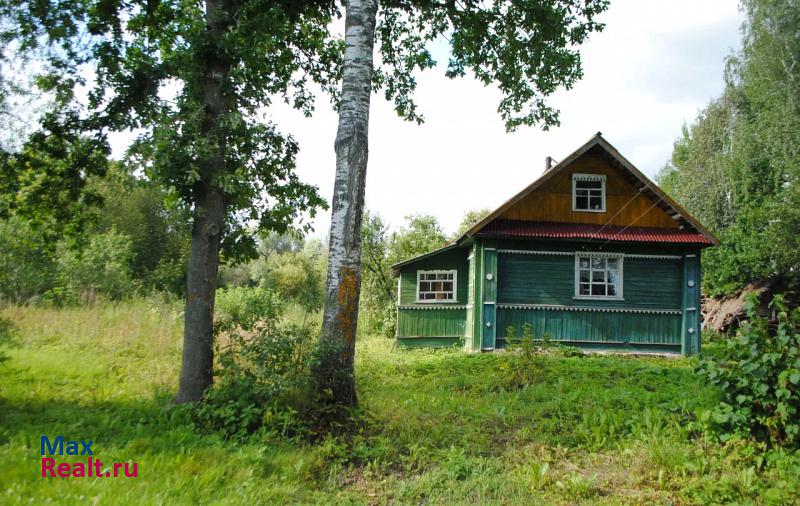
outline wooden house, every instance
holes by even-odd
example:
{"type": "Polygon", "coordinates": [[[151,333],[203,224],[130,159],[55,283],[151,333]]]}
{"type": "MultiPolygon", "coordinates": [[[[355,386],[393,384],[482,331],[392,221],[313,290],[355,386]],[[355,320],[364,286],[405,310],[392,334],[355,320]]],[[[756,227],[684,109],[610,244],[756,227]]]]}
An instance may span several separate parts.
{"type": "Polygon", "coordinates": [[[700,249],[719,244],[715,237],[635,167],[598,133],[589,141],[451,243],[439,249],[392,266],[398,279],[397,342],[407,346],[451,346],[461,344],[470,351],[499,349],[507,345],[506,330],[511,325],[519,332],[525,322],[531,324],[535,339],[547,334],[554,341],[584,348],[693,353],[700,350],[700,249]]]}

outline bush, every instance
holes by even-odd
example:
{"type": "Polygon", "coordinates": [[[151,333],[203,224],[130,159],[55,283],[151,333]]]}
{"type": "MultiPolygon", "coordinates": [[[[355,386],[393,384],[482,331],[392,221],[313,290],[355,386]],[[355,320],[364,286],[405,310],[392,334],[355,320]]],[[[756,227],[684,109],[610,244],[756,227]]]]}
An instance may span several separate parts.
{"type": "Polygon", "coordinates": [[[12,343],[15,331],[16,330],[11,320],[0,316],[0,364],[9,359],[8,356],[3,353],[2,347],[10,345],[12,343]]]}
{"type": "Polygon", "coordinates": [[[16,302],[25,302],[36,296],[40,295],[53,286],[55,274],[55,266],[48,252],[46,236],[42,230],[36,229],[23,219],[12,217],[7,220],[0,221],[0,298],[7,299],[16,302]]]}
{"type": "Polygon", "coordinates": [[[707,358],[699,362],[697,371],[721,391],[721,402],[711,413],[709,421],[723,440],[733,435],[752,436],[771,445],[797,447],[800,443],[800,354],[800,310],[788,311],[781,296],[776,296],[771,304],[777,316],[777,325],[756,314],[757,301],[754,296],[747,300],[748,321],[740,327],[737,336],[729,340],[714,358],[707,358]]]}
{"type": "Polygon", "coordinates": [[[534,338],[531,323],[523,323],[522,328],[522,336],[517,339],[516,328],[512,326],[507,327],[506,332],[507,348],[511,353],[508,360],[501,366],[508,388],[523,388],[541,380],[544,373],[544,366],[543,351],[550,346],[549,336],[545,335],[538,343],[534,338]]]}
{"type": "Polygon", "coordinates": [[[234,288],[220,291],[218,298],[218,319],[214,327],[218,336],[227,338],[227,344],[220,349],[216,384],[207,393],[203,401],[194,406],[192,414],[195,424],[203,430],[218,432],[227,438],[242,439],[256,432],[260,432],[289,439],[303,439],[312,436],[321,428],[329,426],[334,419],[325,400],[314,382],[312,372],[321,362],[326,348],[318,346],[304,328],[281,322],[285,304],[275,292],[261,288],[234,288]]]}
{"type": "Polygon", "coordinates": [[[133,254],[130,240],[125,236],[112,231],[92,236],[83,249],[76,250],[61,246],[58,251],[56,285],[47,295],[55,302],[69,304],[92,302],[100,295],[113,299],[121,299],[135,293],[138,285],[133,280],[131,269],[133,254]]]}

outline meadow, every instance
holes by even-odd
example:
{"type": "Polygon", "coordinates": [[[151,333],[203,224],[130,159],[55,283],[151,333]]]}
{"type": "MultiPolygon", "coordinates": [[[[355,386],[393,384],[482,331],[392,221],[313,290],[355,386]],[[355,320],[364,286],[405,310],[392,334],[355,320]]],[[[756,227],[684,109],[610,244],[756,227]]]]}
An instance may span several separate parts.
{"type": "MultiPolygon", "coordinates": [[[[551,354],[541,358],[539,381],[521,386],[509,380],[515,358],[513,353],[466,354],[458,350],[398,350],[388,338],[362,336],[357,348],[357,376],[360,407],[358,429],[348,435],[301,442],[266,433],[236,441],[197,431],[186,417],[169,406],[179,371],[182,318],[179,306],[163,300],[140,298],[116,303],[100,303],[83,307],[5,306],[0,316],[13,323],[13,343],[3,350],[9,360],[0,363],[0,504],[15,504],[421,504],[787,504],[799,501],[800,454],[767,449],[747,440],[715,441],[704,428],[717,394],[693,373],[695,359],[674,357],[551,354]],[[94,455],[106,462],[137,462],[138,478],[41,478],[40,436],[93,440],[94,455]]],[[[86,459],[76,455],[58,461],[78,462],[86,459]]]]}

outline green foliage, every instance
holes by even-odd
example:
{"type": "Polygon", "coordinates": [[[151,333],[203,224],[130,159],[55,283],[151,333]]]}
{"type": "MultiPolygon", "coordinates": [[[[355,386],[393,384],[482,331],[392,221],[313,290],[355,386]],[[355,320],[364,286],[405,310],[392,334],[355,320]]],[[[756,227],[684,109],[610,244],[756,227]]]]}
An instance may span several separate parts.
{"type": "Polygon", "coordinates": [[[91,232],[104,233],[114,230],[130,239],[133,256],[130,265],[132,276],[139,280],[144,288],[167,291],[176,294],[182,294],[185,289],[185,278],[190,232],[190,217],[187,210],[176,204],[164,190],[151,181],[133,176],[129,166],[114,162],[104,178],[93,181],[92,187],[103,199],[101,214],[91,232]]]}
{"type": "Polygon", "coordinates": [[[13,340],[14,334],[16,329],[13,323],[10,319],[0,316],[0,364],[9,359],[8,356],[3,353],[3,348],[11,344],[13,340]]]}
{"type": "Polygon", "coordinates": [[[438,222],[437,218],[431,215],[421,215],[413,214],[405,217],[406,224],[393,233],[390,240],[389,260],[393,264],[437,249],[447,244],[447,238],[438,222]]]}
{"type": "Polygon", "coordinates": [[[260,237],[258,247],[258,258],[248,262],[223,268],[220,276],[222,286],[256,286],[269,289],[279,295],[282,300],[296,304],[308,315],[321,309],[322,305],[326,262],[325,249],[320,241],[312,238],[302,239],[290,234],[278,234],[273,232],[260,237]]]}
{"type": "Polygon", "coordinates": [[[47,244],[48,238],[39,228],[35,228],[26,220],[13,216],[6,220],[0,220],[0,299],[15,301],[28,301],[43,294],[53,286],[56,273],[56,267],[47,244]]]}
{"type": "Polygon", "coordinates": [[[525,388],[541,380],[545,372],[543,354],[550,346],[549,336],[545,335],[541,340],[537,341],[534,337],[531,323],[523,323],[522,328],[522,335],[517,339],[516,329],[513,325],[506,328],[506,339],[509,355],[508,360],[500,365],[500,370],[504,375],[505,383],[508,388],[525,388]]]}
{"type": "Polygon", "coordinates": [[[133,279],[130,266],[133,255],[131,242],[129,238],[112,230],[106,233],[91,236],[84,248],[78,250],[70,249],[62,245],[62,250],[57,253],[56,280],[55,285],[45,296],[59,303],[71,304],[93,302],[99,295],[114,299],[120,299],[135,293],[138,284],[133,279]]]}
{"type": "Polygon", "coordinates": [[[473,209],[468,211],[464,214],[460,223],[456,231],[451,238],[451,240],[456,240],[464,233],[475,225],[491,213],[490,209],[482,208],[484,209],[473,209]]]}
{"type": "Polygon", "coordinates": [[[436,64],[427,48],[427,44],[445,37],[450,43],[446,74],[450,78],[463,77],[469,72],[486,85],[495,83],[502,95],[498,110],[509,131],[523,125],[542,124],[545,128],[558,124],[558,112],[546,103],[548,98],[559,87],[570,88],[583,75],[578,47],[593,32],[602,30],[604,25],[594,19],[607,9],[608,1],[581,2],[573,0],[542,2],[527,0],[487,3],[474,0],[440,3],[416,0],[401,0],[380,3],[376,36],[384,66],[376,68],[373,77],[376,87],[384,87],[386,98],[394,100],[396,112],[403,117],[422,122],[410,95],[417,85],[412,72],[432,67],[436,64]]]}
{"type": "MultiPolygon", "coordinates": [[[[100,502],[124,505],[146,503],[188,505],[208,503],[289,504],[389,503],[412,504],[631,504],[796,504],[800,499],[796,484],[800,469],[800,453],[786,449],[768,449],[749,440],[733,439],[723,443],[708,439],[691,426],[697,412],[711,409],[717,403],[713,388],[691,371],[691,359],[593,354],[579,359],[545,354],[547,374],[526,389],[497,389],[498,365],[510,354],[421,349],[398,351],[387,339],[360,338],[356,357],[360,399],[364,409],[363,426],[343,437],[326,436],[321,440],[292,442],[268,435],[228,440],[196,430],[190,420],[168,405],[177,377],[181,346],[182,312],[178,303],[138,298],[81,307],[2,306],[0,316],[15,323],[15,345],[5,352],[12,358],[0,367],[0,475],[3,479],[0,501],[5,504],[100,502]],[[34,480],[41,434],[91,434],[95,456],[106,462],[138,462],[140,477],[134,480],[34,480]]],[[[79,462],[81,457],[64,457],[64,461],[79,462]]]]}
{"type": "Polygon", "coordinates": [[[306,327],[282,321],[286,304],[276,292],[263,288],[236,287],[219,291],[215,332],[227,343],[220,351],[217,383],[206,393],[203,401],[192,407],[192,418],[200,430],[216,432],[227,438],[241,440],[257,432],[266,437],[278,437],[289,440],[302,440],[342,420],[342,415],[321,398],[311,371],[320,364],[324,353],[338,354],[336,350],[331,351],[327,345],[316,343],[306,327]]]}
{"type": "Polygon", "coordinates": [[[102,202],[100,195],[88,186],[90,178],[104,175],[108,166],[109,148],[103,133],[88,135],[84,134],[77,112],[65,109],[49,112],[43,119],[40,130],[33,133],[17,152],[12,153],[0,150],[0,219],[7,219],[12,215],[17,215],[50,236],[47,246],[52,247],[56,241],[65,237],[76,241],[86,225],[95,219],[97,208],[102,202]]]}
{"type": "Polygon", "coordinates": [[[361,264],[362,268],[361,289],[359,308],[359,329],[371,333],[388,337],[394,336],[396,327],[396,283],[391,274],[391,236],[388,232],[389,228],[380,215],[366,210],[362,219],[361,238],[361,264]]]}
{"type": "MultiPolygon", "coordinates": [[[[324,204],[315,187],[301,183],[294,172],[297,143],[262,114],[276,96],[309,115],[313,109],[313,96],[306,87],[312,81],[334,96],[339,74],[340,42],[328,34],[327,26],[338,13],[333,2],[310,1],[264,4],[258,0],[219,4],[220,11],[210,13],[208,23],[204,6],[195,2],[165,1],[156,3],[95,1],[58,2],[43,8],[38,4],[9,0],[0,2],[4,40],[13,40],[19,54],[43,59],[38,87],[55,96],[57,105],[74,112],[69,118],[76,131],[104,140],[100,133],[110,130],[138,132],[129,154],[132,164],[190,209],[202,204],[202,197],[212,188],[223,192],[226,208],[222,250],[228,258],[253,257],[255,245],[247,226],[284,231],[307,210],[312,218],[316,208],[324,204]],[[209,104],[208,86],[218,86],[225,103],[209,104]],[[74,90],[86,84],[89,99],[81,99],[74,90]],[[213,71],[219,82],[210,83],[206,76],[213,71]],[[90,82],[85,77],[88,70],[94,76],[90,82]]],[[[59,164],[49,162],[32,167],[32,173],[45,179],[46,188],[57,188],[61,180],[46,172],[59,164]]],[[[74,192],[65,195],[69,205],[75,198],[74,192]]],[[[97,164],[85,168],[70,163],[88,172],[97,164]]]]}
{"type": "Polygon", "coordinates": [[[720,98],[712,101],[690,126],[684,128],[682,136],[675,144],[672,159],[659,176],[661,186],[720,237],[722,246],[704,251],[704,289],[713,295],[732,292],[748,282],[766,278],[781,278],[791,284],[800,283],[800,257],[795,253],[800,247],[800,153],[795,147],[800,143],[800,89],[796,84],[800,78],[800,66],[789,63],[800,59],[800,40],[796,35],[800,25],[796,4],[788,0],[748,0],[742,3],[746,15],[742,52],[728,60],[726,75],[726,88],[720,98]]]}
{"type": "Polygon", "coordinates": [[[773,328],[768,320],[756,315],[757,300],[754,295],[748,301],[748,321],[742,325],[736,337],[729,340],[716,357],[703,360],[698,364],[698,372],[721,391],[721,402],[711,413],[708,421],[720,432],[723,439],[735,434],[750,436],[775,446],[800,446],[800,310],[788,311],[781,296],[776,296],[771,305],[777,314],[777,326],[773,328]]]}
{"type": "Polygon", "coordinates": [[[396,324],[396,300],[397,280],[392,276],[391,265],[434,250],[444,245],[447,239],[435,217],[428,215],[406,215],[406,225],[389,234],[389,227],[379,215],[367,211],[363,217],[361,230],[362,238],[361,260],[362,264],[362,280],[359,318],[367,332],[390,337],[395,336],[396,324]]]}

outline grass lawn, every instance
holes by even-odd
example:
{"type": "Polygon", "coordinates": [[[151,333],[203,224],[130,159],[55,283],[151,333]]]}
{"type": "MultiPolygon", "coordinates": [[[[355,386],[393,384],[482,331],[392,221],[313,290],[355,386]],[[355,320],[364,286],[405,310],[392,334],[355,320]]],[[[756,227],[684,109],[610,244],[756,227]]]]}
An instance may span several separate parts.
{"type": "MultiPolygon", "coordinates": [[[[0,365],[0,504],[62,503],[73,504],[274,504],[292,503],[353,504],[698,504],[721,503],[786,504],[800,501],[800,455],[760,451],[749,441],[717,443],[700,434],[696,417],[715,403],[714,394],[693,375],[691,359],[623,356],[546,357],[541,381],[525,388],[510,387],[506,379],[511,353],[471,354],[449,350],[392,350],[391,340],[363,338],[358,346],[357,379],[365,420],[364,431],[345,440],[330,437],[313,445],[259,438],[238,443],[198,433],[166,406],[177,384],[182,318],[175,308],[142,300],[71,309],[8,306],[0,312],[17,326],[16,345],[4,351],[11,359],[0,365]],[[92,439],[94,456],[106,462],[137,462],[138,478],[41,478],[40,436],[92,439]]],[[[86,457],[63,457],[60,461],[85,461],[86,457]]]]}

